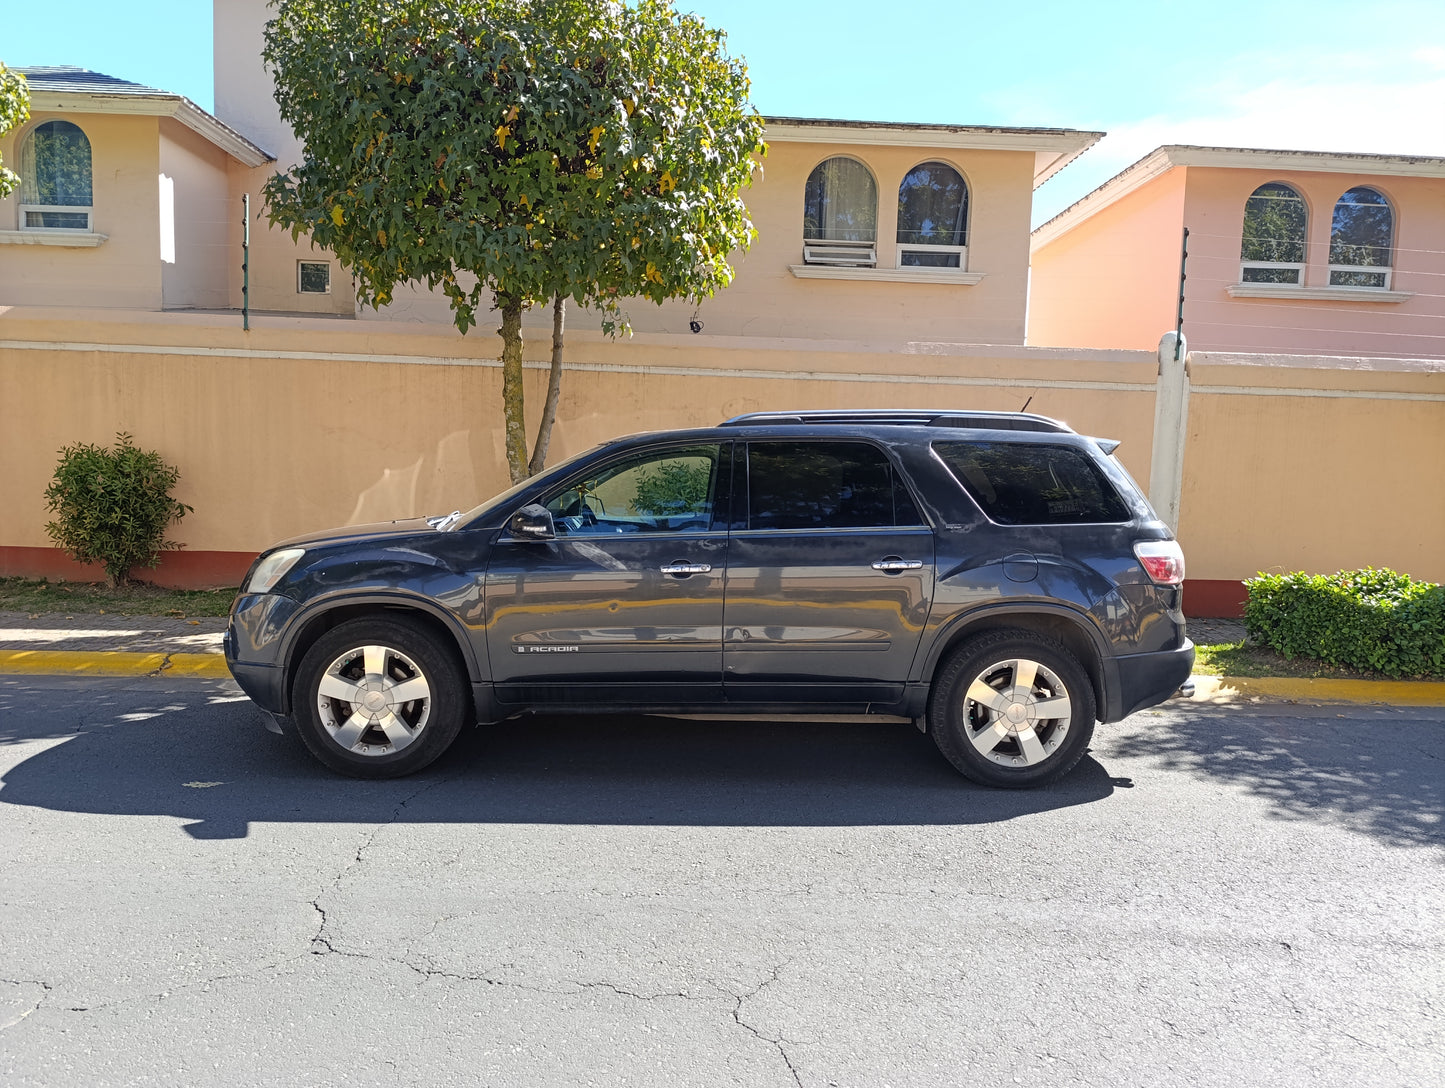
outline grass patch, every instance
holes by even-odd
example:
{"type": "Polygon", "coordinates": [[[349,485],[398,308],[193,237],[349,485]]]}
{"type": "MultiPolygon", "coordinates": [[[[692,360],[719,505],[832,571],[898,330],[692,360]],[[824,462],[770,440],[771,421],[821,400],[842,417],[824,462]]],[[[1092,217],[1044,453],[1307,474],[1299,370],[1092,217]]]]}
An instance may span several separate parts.
{"type": "Polygon", "coordinates": [[[1289,658],[1245,639],[1238,641],[1196,646],[1194,670],[1197,674],[1246,678],[1273,677],[1345,679],[1360,680],[1386,680],[1391,678],[1382,673],[1333,665],[1303,657],[1289,658]]]}
{"type": "Polygon", "coordinates": [[[0,578],[0,610],[23,612],[30,614],[98,614],[172,616],[181,618],[226,616],[237,593],[235,589],[209,590],[176,590],[141,584],[114,588],[104,583],[89,583],[11,578],[0,578]]]}

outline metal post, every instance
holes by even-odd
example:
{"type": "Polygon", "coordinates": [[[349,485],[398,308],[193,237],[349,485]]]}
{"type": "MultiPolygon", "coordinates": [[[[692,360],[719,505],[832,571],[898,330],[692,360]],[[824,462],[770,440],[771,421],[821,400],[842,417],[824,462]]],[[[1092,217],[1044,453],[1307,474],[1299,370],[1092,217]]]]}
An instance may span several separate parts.
{"type": "Polygon", "coordinates": [[[1161,339],[1158,348],[1159,361],[1149,483],[1149,499],[1158,516],[1174,531],[1178,531],[1190,387],[1187,363],[1187,345],[1184,338],[1176,332],[1166,332],[1161,339]]]}
{"type": "Polygon", "coordinates": [[[249,331],[249,259],[250,205],[249,194],[243,194],[243,261],[242,266],[243,276],[242,297],[243,331],[249,331]]]}
{"type": "Polygon", "coordinates": [[[1179,294],[1175,333],[1176,337],[1175,348],[1177,354],[1175,359],[1182,359],[1184,340],[1182,330],[1184,309],[1187,256],[1187,246],[1189,234],[1189,230],[1186,226],[1183,230],[1179,287],[1179,294]]]}

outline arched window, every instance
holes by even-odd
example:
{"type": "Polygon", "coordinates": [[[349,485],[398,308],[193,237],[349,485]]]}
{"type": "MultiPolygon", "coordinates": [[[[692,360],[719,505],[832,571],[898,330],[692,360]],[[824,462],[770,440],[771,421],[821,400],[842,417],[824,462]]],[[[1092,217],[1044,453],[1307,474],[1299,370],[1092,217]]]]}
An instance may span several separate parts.
{"type": "Polygon", "coordinates": [[[1392,256],[1393,212],[1386,198],[1373,188],[1361,186],[1345,192],[1336,203],[1333,213],[1329,257],[1331,286],[1342,286],[1390,288],[1392,256]]]}
{"type": "Polygon", "coordinates": [[[1241,251],[1241,283],[1303,284],[1308,214],[1304,200],[1290,185],[1272,181],[1258,187],[1246,202],[1241,251]]]}
{"type": "Polygon", "coordinates": [[[26,138],[21,151],[21,182],[20,205],[21,225],[22,229],[55,229],[88,231],[92,230],[92,168],[90,143],[80,128],[71,122],[58,120],[41,123],[26,138]]]}
{"type": "Polygon", "coordinates": [[[833,157],[819,164],[808,177],[805,190],[804,225],[804,262],[814,264],[872,267],[876,264],[877,187],[871,173],[862,163],[848,157],[833,157]]]}
{"type": "Polygon", "coordinates": [[[966,268],[968,193],[964,180],[956,170],[942,162],[927,162],[913,168],[905,177],[899,189],[897,242],[899,267],[966,268]]]}

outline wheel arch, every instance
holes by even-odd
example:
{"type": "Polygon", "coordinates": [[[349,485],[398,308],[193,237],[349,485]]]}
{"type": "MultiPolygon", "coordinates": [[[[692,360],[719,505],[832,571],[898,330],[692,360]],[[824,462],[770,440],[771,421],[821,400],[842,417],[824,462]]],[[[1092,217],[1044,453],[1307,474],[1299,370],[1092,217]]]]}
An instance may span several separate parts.
{"type": "Polygon", "coordinates": [[[1022,607],[1015,605],[987,607],[970,611],[953,619],[939,632],[925,660],[922,675],[931,688],[939,670],[957,647],[978,636],[1000,631],[1016,630],[1047,637],[1063,645],[1078,661],[1093,687],[1098,715],[1102,716],[1107,706],[1107,683],[1104,663],[1109,653],[1102,634],[1084,615],[1066,608],[1041,604],[1022,607]]]}
{"type": "Polygon", "coordinates": [[[424,599],[395,594],[377,594],[358,598],[353,595],[333,601],[320,601],[292,621],[290,635],[282,654],[284,665],[283,694],[286,714],[293,712],[292,693],[298,668],[311,647],[329,631],[349,621],[368,618],[405,619],[415,623],[435,636],[443,647],[453,654],[464,675],[474,684],[479,679],[479,670],[473,649],[455,616],[440,609],[424,599]]]}

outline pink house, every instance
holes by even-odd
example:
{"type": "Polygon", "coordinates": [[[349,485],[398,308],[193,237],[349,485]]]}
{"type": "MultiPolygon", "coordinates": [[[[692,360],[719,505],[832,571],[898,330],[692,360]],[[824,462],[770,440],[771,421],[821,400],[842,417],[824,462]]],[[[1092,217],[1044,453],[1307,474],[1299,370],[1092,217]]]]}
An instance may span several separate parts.
{"type": "Polygon", "coordinates": [[[1183,314],[1183,332],[1192,349],[1229,352],[1430,358],[1445,357],[1445,159],[1165,145],[1127,169],[1033,232],[1028,344],[1104,348],[1153,348],[1178,317],[1182,231],[1189,231],[1183,314]]]}

